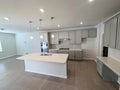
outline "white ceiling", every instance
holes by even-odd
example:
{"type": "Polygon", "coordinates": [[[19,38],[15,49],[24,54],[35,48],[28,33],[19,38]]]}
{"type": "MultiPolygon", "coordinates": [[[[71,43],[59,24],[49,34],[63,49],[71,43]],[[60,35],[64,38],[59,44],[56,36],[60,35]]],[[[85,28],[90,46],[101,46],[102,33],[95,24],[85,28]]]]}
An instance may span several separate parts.
{"type": "Polygon", "coordinates": [[[86,0],[0,0],[0,29],[1,27],[5,28],[6,31],[12,31],[14,32],[19,31],[24,32],[29,30],[29,22],[30,20],[33,21],[32,26],[33,29],[32,30],[36,31],[37,29],[35,28],[39,26],[39,20],[40,18],[43,19],[41,27],[41,30],[54,29],[58,29],[57,24],[61,24],[61,28],[79,27],[96,25],[107,17],[117,12],[120,8],[120,0],[93,0],[95,1],[91,3],[86,0]],[[55,18],[52,26],[50,18],[52,16],[56,17],[55,18]],[[45,9],[45,13],[41,13],[39,10],[40,8],[44,8],[45,9]],[[10,21],[5,21],[3,18],[5,17],[9,17],[10,21]],[[79,24],[81,20],[85,24],[81,25],[79,24]]]}

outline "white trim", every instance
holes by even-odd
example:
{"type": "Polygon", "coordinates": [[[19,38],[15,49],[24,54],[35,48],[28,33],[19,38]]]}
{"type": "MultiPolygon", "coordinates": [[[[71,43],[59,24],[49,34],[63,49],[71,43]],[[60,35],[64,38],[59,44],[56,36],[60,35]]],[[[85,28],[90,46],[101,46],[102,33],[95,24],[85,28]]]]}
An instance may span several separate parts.
{"type": "Polygon", "coordinates": [[[95,61],[95,58],[81,58],[84,60],[90,60],[95,61]]]}
{"type": "Polygon", "coordinates": [[[103,23],[104,23],[116,16],[120,14],[120,11],[118,12],[115,14],[114,14],[108,18],[103,21],[103,23]]]}
{"type": "Polygon", "coordinates": [[[18,54],[13,54],[15,55],[12,55],[0,58],[1,59],[3,59],[15,56],[18,54]]]}
{"type": "Polygon", "coordinates": [[[54,29],[50,30],[44,30],[38,32],[55,32],[62,31],[66,31],[79,30],[91,29],[95,29],[96,28],[96,24],[95,26],[90,26],[80,27],[76,27],[66,28],[56,29],[52,30],[54,29]]]}
{"type": "Polygon", "coordinates": [[[0,41],[0,52],[3,52],[1,40],[0,41]]]}
{"type": "Polygon", "coordinates": [[[59,75],[47,73],[43,72],[33,71],[29,69],[24,70],[27,72],[36,73],[44,75],[47,75],[57,77],[67,79],[67,76],[59,75]]]}

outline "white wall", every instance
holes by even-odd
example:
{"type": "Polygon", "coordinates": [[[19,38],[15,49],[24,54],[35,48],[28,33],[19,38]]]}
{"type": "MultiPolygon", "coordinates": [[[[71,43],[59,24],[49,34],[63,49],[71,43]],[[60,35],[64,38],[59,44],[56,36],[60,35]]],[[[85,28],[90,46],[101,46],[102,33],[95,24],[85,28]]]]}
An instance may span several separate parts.
{"type": "Polygon", "coordinates": [[[32,32],[32,35],[31,33],[22,33],[16,34],[16,38],[17,52],[18,55],[23,55],[36,52],[40,52],[40,37],[39,32],[32,32]],[[32,40],[28,37],[30,37],[30,34],[35,38],[32,40]]]}
{"type": "Polygon", "coordinates": [[[81,47],[83,51],[83,59],[94,60],[95,60],[98,55],[98,41],[97,43],[98,39],[97,41],[98,37],[98,36],[95,38],[90,38],[84,39],[81,45],[81,47]]]}
{"type": "Polygon", "coordinates": [[[120,50],[109,48],[109,57],[111,57],[119,61],[120,61],[120,50]]]}
{"type": "Polygon", "coordinates": [[[15,34],[5,33],[0,33],[0,39],[2,47],[2,52],[0,52],[0,59],[5,58],[16,55],[16,45],[15,34]]]}

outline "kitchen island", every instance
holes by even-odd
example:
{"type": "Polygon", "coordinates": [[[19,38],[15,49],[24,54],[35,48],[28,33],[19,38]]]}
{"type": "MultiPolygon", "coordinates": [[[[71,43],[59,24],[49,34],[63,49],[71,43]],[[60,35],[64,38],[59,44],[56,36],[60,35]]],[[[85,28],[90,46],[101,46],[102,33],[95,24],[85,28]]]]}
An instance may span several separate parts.
{"type": "Polygon", "coordinates": [[[34,54],[31,54],[19,57],[16,59],[24,60],[25,66],[25,71],[28,72],[38,73],[41,74],[53,76],[63,78],[67,78],[67,62],[68,54],[53,54],[47,53],[49,54],[36,53],[32,53],[34,54]]]}

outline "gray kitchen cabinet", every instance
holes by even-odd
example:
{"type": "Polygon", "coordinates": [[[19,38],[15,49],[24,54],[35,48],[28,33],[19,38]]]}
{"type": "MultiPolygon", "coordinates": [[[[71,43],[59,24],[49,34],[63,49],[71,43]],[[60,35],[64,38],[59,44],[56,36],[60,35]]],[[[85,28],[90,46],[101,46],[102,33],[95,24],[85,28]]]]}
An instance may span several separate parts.
{"type": "Polygon", "coordinates": [[[105,21],[104,28],[105,26],[104,31],[104,40],[103,38],[104,42],[103,40],[103,45],[107,47],[109,46],[110,36],[110,23],[111,25],[110,21],[107,21],[106,23],[105,21]]]}
{"type": "Polygon", "coordinates": [[[70,52],[67,50],[57,50],[58,53],[68,54],[70,52]]]}
{"type": "Polygon", "coordinates": [[[49,53],[57,53],[57,49],[49,49],[49,53]]]}
{"type": "Polygon", "coordinates": [[[108,47],[115,48],[116,48],[116,41],[117,37],[116,39],[117,33],[117,17],[111,19],[105,23],[104,34],[104,44],[103,45],[108,47]]]}
{"type": "Polygon", "coordinates": [[[88,38],[88,30],[82,30],[81,33],[82,33],[81,36],[83,38],[88,38]]]}
{"type": "Polygon", "coordinates": [[[78,60],[82,59],[82,51],[78,51],[74,50],[76,51],[69,51],[69,59],[72,60],[78,60]]]}
{"type": "Polygon", "coordinates": [[[118,79],[118,75],[115,73],[109,68],[105,65],[103,63],[103,69],[102,72],[104,81],[105,80],[117,82],[118,79]]]}
{"type": "Polygon", "coordinates": [[[96,61],[97,66],[97,70],[99,74],[104,80],[113,81],[117,82],[118,78],[118,75],[116,74],[109,68],[98,59],[97,58],[97,63],[96,61]]]}
{"type": "Polygon", "coordinates": [[[79,30],[80,31],[75,31],[75,42],[76,44],[80,44],[81,42],[81,31],[79,30]]]}
{"type": "Polygon", "coordinates": [[[97,71],[102,78],[103,76],[103,63],[99,60],[97,58],[96,66],[97,64],[97,71]]]}
{"type": "Polygon", "coordinates": [[[116,36],[117,32],[116,34],[117,30],[117,17],[110,20],[111,25],[110,23],[110,34],[109,47],[114,48],[116,47],[116,36]]]}
{"type": "Polygon", "coordinates": [[[68,39],[68,32],[59,32],[59,39],[68,39]]]}
{"type": "Polygon", "coordinates": [[[74,60],[75,58],[75,56],[74,53],[75,55],[74,51],[69,51],[69,58],[70,60],[74,60]]]}
{"type": "Polygon", "coordinates": [[[50,35],[50,44],[58,44],[58,32],[51,32],[50,35]]]}
{"type": "Polygon", "coordinates": [[[48,33],[46,32],[40,32],[40,42],[48,42],[48,33]]]}
{"type": "Polygon", "coordinates": [[[92,29],[94,30],[88,30],[88,36],[89,38],[93,38],[97,37],[97,29],[92,29]]]}
{"type": "Polygon", "coordinates": [[[75,42],[75,31],[69,31],[68,34],[68,36],[70,40],[69,39],[70,44],[74,44],[75,42]]]}
{"type": "Polygon", "coordinates": [[[116,48],[120,50],[120,16],[119,14],[118,20],[118,24],[117,33],[117,37],[116,48]]]}
{"type": "Polygon", "coordinates": [[[80,51],[74,51],[75,55],[74,53],[75,57],[75,60],[79,60],[82,59],[82,52],[80,51]]]}

